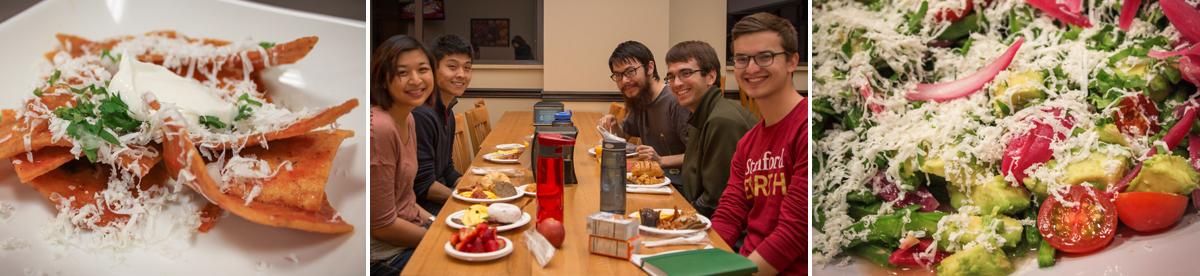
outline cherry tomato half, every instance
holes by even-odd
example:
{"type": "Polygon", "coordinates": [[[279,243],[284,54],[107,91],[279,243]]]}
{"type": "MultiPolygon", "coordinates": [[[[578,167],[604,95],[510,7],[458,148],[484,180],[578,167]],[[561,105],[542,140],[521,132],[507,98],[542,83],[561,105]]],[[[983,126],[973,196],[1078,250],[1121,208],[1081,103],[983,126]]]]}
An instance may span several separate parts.
{"type": "Polygon", "coordinates": [[[1039,231],[1045,240],[1053,247],[1064,252],[1079,253],[1094,251],[1106,245],[1113,239],[1117,225],[1117,209],[1104,192],[1094,188],[1085,186],[1074,185],[1067,187],[1066,191],[1060,191],[1063,199],[1068,206],[1054,196],[1049,197],[1043,204],[1038,215],[1038,225],[1039,231]]]}
{"type": "Polygon", "coordinates": [[[1158,230],[1171,226],[1180,219],[1186,208],[1188,201],[1187,197],[1173,194],[1153,192],[1128,192],[1117,195],[1115,203],[1120,221],[1134,230],[1146,232],[1158,230]]]}
{"type": "Polygon", "coordinates": [[[1153,119],[1159,117],[1159,112],[1157,107],[1149,97],[1143,94],[1137,94],[1135,95],[1126,97],[1118,104],[1122,107],[1115,112],[1114,116],[1116,125],[1121,132],[1127,135],[1138,137],[1155,134],[1161,130],[1161,126],[1153,119]]]}
{"type": "Polygon", "coordinates": [[[945,8],[930,12],[934,12],[934,18],[936,21],[955,22],[967,16],[971,12],[973,8],[972,1],[964,0],[965,4],[965,8],[960,11],[955,10],[951,8],[945,8]]]}

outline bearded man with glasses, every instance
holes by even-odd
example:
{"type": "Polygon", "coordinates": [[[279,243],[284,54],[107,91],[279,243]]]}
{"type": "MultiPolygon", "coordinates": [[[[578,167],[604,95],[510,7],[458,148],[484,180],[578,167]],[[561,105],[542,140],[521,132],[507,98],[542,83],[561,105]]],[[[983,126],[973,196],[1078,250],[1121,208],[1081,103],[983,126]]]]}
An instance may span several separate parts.
{"type": "Polygon", "coordinates": [[[718,207],[720,198],[728,185],[730,163],[736,149],[738,140],[758,122],[750,111],[738,104],[724,98],[724,91],[720,86],[721,66],[717,53],[708,43],[700,41],[685,41],[675,45],[665,54],[668,71],[665,80],[681,105],[693,112],[688,121],[690,128],[682,169],[683,187],[681,193],[698,213],[710,218],[718,207]]]}
{"type": "Polygon", "coordinates": [[[652,160],[660,163],[665,175],[677,190],[681,190],[683,181],[680,175],[688,136],[687,120],[691,115],[691,111],[681,106],[666,84],[661,82],[651,51],[642,42],[628,41],[618,45],[610,57],[608,64],[612,72],[611,78],[617,85],[625,101],[627,114],[623,121],[617,124],[615,116],[608,114],[601,118],[599,125],[612,131],[622,137],[636,136],[641,138],[643,145],[637,147],[636,151],[642,160],[652,160]]]}
{"type": "Polygon", "coordinates": [[[760,270],[755,275],[807,275],[808,251],[808,100],[795,89],[792,75],[799,62],[798,35],[792,23],[769,13],[759,13],[742,18],[731,30],[734,78],[747,95],[757,101],[764,119],[752,128],[737,144],[737,149],[732,159],[728,185],[720,199],[718,208],[712,219],[712,228],[729,244],[735,244],[745,230],[745,238],[739,253],[755,262],[760,270]]]}

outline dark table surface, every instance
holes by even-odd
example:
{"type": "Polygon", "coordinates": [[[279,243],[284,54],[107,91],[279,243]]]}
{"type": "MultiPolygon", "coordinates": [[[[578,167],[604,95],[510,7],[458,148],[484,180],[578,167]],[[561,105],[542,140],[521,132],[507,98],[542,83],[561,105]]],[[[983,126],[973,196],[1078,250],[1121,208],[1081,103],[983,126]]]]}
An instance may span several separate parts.
{"type": "MultiPolygon", "coordinates": [[[[306,0],[254,0],[250,2],[255,2],[283,8],[338,17],[365,22],[366,16],[366,1],[306,0]]],[[[39,2],[38,0],[2,0],[0,3],[0,22],[4,21],[14,16],[39,2]]]]}

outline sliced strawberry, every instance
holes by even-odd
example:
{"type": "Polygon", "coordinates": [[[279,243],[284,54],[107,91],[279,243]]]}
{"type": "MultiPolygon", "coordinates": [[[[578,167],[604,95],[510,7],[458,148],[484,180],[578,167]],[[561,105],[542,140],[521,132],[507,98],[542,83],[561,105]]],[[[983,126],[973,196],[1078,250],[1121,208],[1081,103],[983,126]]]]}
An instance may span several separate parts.
{"type": "Polygon", "coordinates": [[[498,248],[503,248],[507,247],[505,240],[497,238],[495,241],[497,242],[498,248]]]}
{"type": "Polygon", "coordinates": [[[472,249],[471,253],[485,253],[484,249],[484,243],[482,239],[475,238],[473,241],[471,248],[472,249]]]}
{"type": "Polygon", "coordinates": [[[458,233],[453,233],[450,240],[450,244],[453,246],[457,246],[460,242],[460,238],[458,233]]]}
{"type": "Polygon", "coordinates": [[[485,252],[494,252],[498,250],[499,249],[498,244],[494,238],[493,240],[489,240],[485,243],[484,248],[485,248],[485,252]]]}

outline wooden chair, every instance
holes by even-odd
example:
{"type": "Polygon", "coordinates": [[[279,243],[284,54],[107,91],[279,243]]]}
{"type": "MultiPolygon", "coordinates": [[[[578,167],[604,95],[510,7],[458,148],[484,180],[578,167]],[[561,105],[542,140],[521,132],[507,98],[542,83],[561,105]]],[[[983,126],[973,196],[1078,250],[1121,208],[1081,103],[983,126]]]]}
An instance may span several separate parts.
{"type": "Polygon", "coordinates": [[[470,165],[473,160],[470,148],[470,143],[467,129],[468,127],[465,116],[462,114],[456,114],[454,115],[456,127],[454,135],[453,156],[453,160],[455,164],[455,169],[460,172],[465,174],[470,165]]]}
{"type": "MultiPolygon", "coordinates": [[[[627,113],[624,104],[617,102],[613,102],[610,106],[610,114],[615,116],[618,123],[622,121],[626,117],[627,113]]],[[[636,137],[630,137],[627,142],[636,145],[640,144],[640,138],[636,137]]]]}
{"type": "MultiPolygon", "coordinates": [[[[465,112],[466,119],[468,124],[467,128],[469,132],[471,140],[472,150],[477,156],[480,152],[482,142],[490,133],[492,129],[490,122],[489,114],[486,106],[481,106],[469,110],[465,112]]],[[[478,100],[477,103],[481,103],[478,100]]]]}
{"type": "Polygon", "coordinates": [[[481,107],[485,107],[485,103],[483,99],[481,97],[474,102],[475,107],[477,108],[481,107]]]}
{"type": "Polygon", "coordinates": [[[739,97],[742,105],[755,115],[760,122],[763,118],[757,104],[753,98],[749,97],[741,87],[739,87],[739,97]]]}

